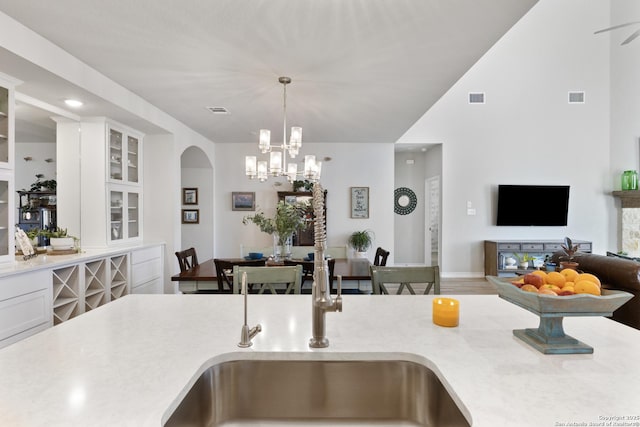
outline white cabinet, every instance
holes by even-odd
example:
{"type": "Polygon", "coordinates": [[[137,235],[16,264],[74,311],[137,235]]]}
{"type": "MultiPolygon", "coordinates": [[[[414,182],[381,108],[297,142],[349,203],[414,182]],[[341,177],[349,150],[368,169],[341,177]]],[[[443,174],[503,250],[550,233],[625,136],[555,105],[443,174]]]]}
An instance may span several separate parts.
{"type": "Polygon", "coordinates": [[[13,175],[12,171],[0,169],[0,262],[5,262],[12,261],[14,256],[14,234],[15,230],[14,225],[14,200],[13,196],[14,192],[13,175]]]}
{"type": "Polygon", "coordinates": [[[81,226],[82,246],[89,248],[100,248],[120,244],[130,244],[142,240],[143,198],[142,166],[143,162],[142,153],[143,146],[142,135],[136,131],[104,118],[81,122],[82,137],[81,142],[82,163],[80,192],[82,201],[81,210],[81,226]]]}
{"type": "Polygon", "coordinates": [[[20,82],[0,73],[0,262],[12,262],[14,255],[14,227],[15,221],[14,174],[14,162],[13,158],[14,154],[14,85],[20,82]]]}
{"type": "Polygon", "coordinates": [[[140,168],[141,148],[142,150],[141,138],[139,134],[130,130],[126,131],[108,124],[108,179],[112,182],[133,185],[139,185],[141,175],[140,168]]]}
{"type": "Polygon", "coordinates": [[[163,271],[164,267],[163,258],[163,246],[156,246],[133,251],[131,252],[131,294],[146,294],[151,293],[156,294],[163,293],[163,271]]]}
{"type": "Polygon", "coordinates": [[[0,80],[0,164],[4,164],[4,168],[8,166],[9,160],[10,131],[12,130],[11,121],[10,117],[11,113],[10,106],[14,105],[12,101],[12,97],[10,89],[2,86],[2,82],[0,80]]]}
{"type": "Polygon", "coordinates": [[[108,238],[110,242],[115,242],[127,240],[130,241],[141,237],[140,231],[141,231],[140,225],[141,213],[140,192],[129,187],[120,185],[111,185],[109,195],[109,205],[108,238]]]}
{"type": "Polygon", "coordinates": [[[38,271],[13,275],[0,281],[0,348],[27,337],[51,326],[51,296],[49,284],[49,273],[46,269],[38,271]]]}

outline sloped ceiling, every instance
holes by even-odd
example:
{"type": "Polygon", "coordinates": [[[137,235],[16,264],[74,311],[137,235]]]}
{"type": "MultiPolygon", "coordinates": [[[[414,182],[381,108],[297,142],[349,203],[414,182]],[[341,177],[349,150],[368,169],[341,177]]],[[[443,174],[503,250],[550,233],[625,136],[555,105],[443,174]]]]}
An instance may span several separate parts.
{"type": "MultiPolygon", "coordinates": [[[[394,142],[420,117],[507,31],[535,4],[537,0],[111,0],[60,0],[45,2],[38,0],[0,0],[0,10],[213,141],[226,142],[255,142],[260,128],[272,129],[272,140],[282,140],[282,87],[277,81],[279,76],[289,76],[294,80],[288,87],[288,125],[302,125],[306,142],[394,142]],[[225,107],[230,114],[212,115],[207,106],[225,107]]],[[[37,98],[27,79],[21,88],[37,98]]]]}

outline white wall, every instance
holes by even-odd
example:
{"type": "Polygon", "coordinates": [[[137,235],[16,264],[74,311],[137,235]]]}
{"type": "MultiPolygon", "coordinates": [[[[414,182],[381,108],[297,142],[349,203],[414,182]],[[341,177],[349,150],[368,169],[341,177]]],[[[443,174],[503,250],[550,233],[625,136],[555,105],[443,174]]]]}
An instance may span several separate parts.
{"type": "MultiPolygon", "coordinates": [[[[443,142],[442,211],[442,276],[483,276],[483,240],[488,239],[561,239],[566,235],[576,239],[593,240],[595,252],[603,253],[610,248],[607,227],[613,214],[610,209],[611,174],[609,164],[609,63],[607,38],[593,36],[593,31],[609,25],[609,2],[585,2],[578,0],[542,0],[454,85],[398,142],[407,143],[443,142]],[[498,184],[567,184],[571,186],[568,227],[495,227],[495,192],[498,184]],[[587,103],[580,105],[567,105],[567,91],[585,90],[587,103]],[[485,91],[487,103],[483,105],[467,105],[468,92],[485,91]],[[477,209],[477,216],[466,216],[466,201],[471,201],[477,209]]],[[[522,209],[553,209],[542,201],[533,200],[522,209]]]]}
{"type": "MultiPolygon", "coordinates": [[[[375,231],[374,249],[368,254],[371,260],[376,246],[388,248],[394,257],[393,238],[393,218],[394,160],[393,144],[313,143],[304,143],[301,158],[305,154],[315,154],[318,158],[331,157],[332,161],[323,163],[321,183],[327,191],[327,222],[329,246],[344,246],[348,237],[353,231],[368,229],[375,231]],[[350,219],[350,186],[368,186],[370,190],[370,219],[350,219]]],[[[291,185],[282,179],[271,179],[264,183],[247,179],[244,173],[244,156],[249,155],[259,155],[256,144],[216,144],[217,157],[214,168],[214,178],[216,183],[215,200],[215,254],[219,257],[236,257],[240,255],[240,244],[255,246],[268,246],[272,244],[271,238],[262,232],[254,225],[242,225],[242,218],[250,212],[231,211],[231,192],[236,191],[255,191],[257,206],[272,216],[277,202],[277,191],[291,191],[291,185]],[[274,182],[285,182],[277,187],[274,182]]]]}
{"type": "MultiPolygon", "coordinates": [[[[610,135],[611,147],[611,168],[607,188],[614,190],[620,190],[620,177],[622,171],[630,169],[635,170],[640,169],[640,151],[639,147],[640,123],[640,38],[625,46],[621,46],[622,41],[632,34],[639,27],[628,27],[611,32],[610,38],[611,78],[611,131],[610,135]]],[[[640,3],[636,0],[614,0],[611,6],[611,25],[625,23],[640,18],[640,3]]],[[[609,209],[617,214],[611,216],[607,229],[609,233],[609,247],[612,251],[621,249],[620,220],[620,202],[611,198],[607,198],[609,209]]]]}

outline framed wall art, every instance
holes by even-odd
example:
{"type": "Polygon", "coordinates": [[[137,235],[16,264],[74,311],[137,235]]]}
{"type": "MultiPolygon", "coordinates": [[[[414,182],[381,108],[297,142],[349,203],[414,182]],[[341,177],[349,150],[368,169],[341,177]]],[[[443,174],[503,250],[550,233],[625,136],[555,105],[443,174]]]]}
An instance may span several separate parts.
{"type": "Polygon", "coordinates": [[[198,224],[199,222],[199,209],[182,209],[182,223],[185,224],[198,224]]]}
{"type": "Polygon", "coordinates": [[[232,192],[232,211],[255,211],[255,192],[232,192]]]}
{"type": "Polygon", "coordinates": [[[183,188],[182,191],[182,201],[183,205],[197,205],[198,203],[198,189],[196,188],[183,188]]]}
{"type": "Polygon", "coordinates": [[[350,187],[351,195],[351,218],[359,218],[357,219],[369,218],[369,187],[350,187]]]}

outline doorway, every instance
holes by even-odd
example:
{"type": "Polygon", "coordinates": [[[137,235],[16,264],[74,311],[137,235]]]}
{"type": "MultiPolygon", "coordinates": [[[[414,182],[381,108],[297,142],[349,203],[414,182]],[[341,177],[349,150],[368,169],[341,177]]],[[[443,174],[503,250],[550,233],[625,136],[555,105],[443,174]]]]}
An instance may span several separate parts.
{"type": "Polygon", "coordinates": [[[430,266],[435,265],[439,265],[440,229],[440,176],[438,175],[426,179],[425,188],[425,240],[425,264],[430,266]]]}

